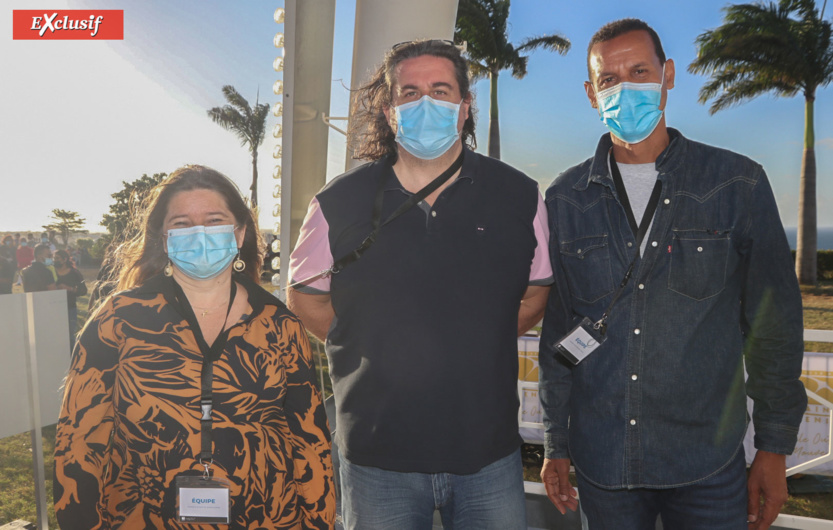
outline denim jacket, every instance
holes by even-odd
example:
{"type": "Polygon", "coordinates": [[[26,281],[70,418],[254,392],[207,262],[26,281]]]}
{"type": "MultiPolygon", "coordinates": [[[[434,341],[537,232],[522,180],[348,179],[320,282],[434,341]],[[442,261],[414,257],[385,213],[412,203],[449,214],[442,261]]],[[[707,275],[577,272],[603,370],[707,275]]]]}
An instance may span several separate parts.
{"type": "Polygon", "coordinates": [[[609,134],[601,138],[595,156],[561,174],[545,193],[551,233],[550,250],[555,281],[547,306],[540,348],[540,394],[544,413],[546,458],[571,458],[577,470],[592,483],[605,488],[672,487],[694,483],[722,469],[741,448],[747,424],[746,393],[754,402],[755,447],[782,455],[792,453],[807,399],[800,379],[803,350],[802,302],[788,245],[771,189],[762,167],[744,156],[685,139],[677,130],[669,129],[671,141],[655,162],[662,190],[643,256],[637,257],[636,241],[608,170],[609,134]],[[633,274],[611,311],[604,343],[575,367],[558,354],[554,346],[585,316],[595,321],[602,316],[636,256],[633,274]],[[744,359],[749,378],[744,385],[744,359]]]}

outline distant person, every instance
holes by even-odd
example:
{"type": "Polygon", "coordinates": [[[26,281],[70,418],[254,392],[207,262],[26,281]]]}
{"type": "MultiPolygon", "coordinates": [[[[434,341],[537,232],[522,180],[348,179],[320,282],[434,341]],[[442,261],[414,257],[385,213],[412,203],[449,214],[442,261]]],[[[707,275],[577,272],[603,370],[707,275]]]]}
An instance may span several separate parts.
{"type": "Polygon", "coordinates": [[[22,275],[24,292],[32,292],[54,290],[57,288],[54,275],[51,268],[53,265],[52,253],[48,245],[44,244],[39,244],[33,249],[34,259],[31,264],[22,271],[22,275]]]}
{"type": "Polygon", "coordinates": [[[587,54],[588,80],[583,84],[589,103],[610,131],[599,139],[594,156],[560,174],[545,193],[552,236],[550,251],[556,281],[548,303],[540,345],[540,391],[546,435],[542,478],[549,497],[562,513],[578,504],[568,478],[571,461],[575,468],[581,506],[591,529],[654,529],[658,516],[668,530],[766,529],[774,522],[787,495],[785,458],[793,452],[808,400],[801,379],[803,352],[802,300],[788,244],[770,184],[761,165],[737,153],[693,141],[666,125],[666,105],[675,83],[675,62],[665,57],[658,34],[642,20],[624,19],[606,24],[591,38],[587,54]],[[747,475],[743,441],[747,428],[747,395],[752,398],[756,454],[747,475]]]}
{"type": "MultiPolygon", "coordinates": [[[[47,232],[43,232],[41,236],[40,243],[48,245],[53,253],[57,250],[57,247],[54,241],[50,239],[49,235],[47,232]]],[[[54,240],[54,235],[53,238],[54,240]]]]}
{"type": "Polygon", "coordinates": [[[81,253],[79,247],[69,246],[66,248],[70,255],[70,257],[75,267],[80,268],[83,266],[81,260],[81,253]]]}
{"type": "Polygon", "coordinates": [[[79,250],[79,259],[77,265],[79,268],[86,267],[90,267],[92,264],[92,258],[87,247],[81,247],[79,250]]]}
{"type": "Polygon", "coordinates": [[[34,259],[34,242],[30,245],[28,238],[24,236],[21,238],[20,243],[16,250],[17,269],[21,271],[30,265],[34,259]]]}
{"type": "Polygon", "coordinates": [[[77,320],[78,316],[77,305],[77,298],[86,294],[87,290],[83,276],[74,265],[71,260],[69,254],[66,250],[59,250],[55,252],[53,260],[55,270],[57,277],[56,284],[58,289],[64,289],[67,293],[67,297],[69,324],[70,344],[74,344],[77,331],[77,320]]]}
{"type": "Polygon", "coordinates": [[[15,252],[13,246],[13,238],[7,235],[0,250],[0,294],[12,294],[14,278],[17,271],[15,252]]]}
{"type": "Polygon", "coordinates": [[[140,232],[120,253],[119,291],[105,300],[85,326],[74,349],[56,434],[54,489],[56,518],[63,530],[102,528],[193,528],[179,518],[197,516],[201,507],[194,499],[228,499],[228,507],[210,512],[227,521],[220,528],[331,529],[335,521],[335,499],[328,424],[307,335],[300,321],[258,283],[262,254],[256,220],[235,185],[219,172],[199,166],[180,167],[152,191],[140,232]]]}
{"type": "Polygon", "coordinates": [[[108,296],[115,290],[118,280],[115,276],[116,260],[115,253],[118,246],[112,241],[106,248],[104,252],[104,257],[88,300],[88,314],[92,314],[98,304],[108,296]]]}

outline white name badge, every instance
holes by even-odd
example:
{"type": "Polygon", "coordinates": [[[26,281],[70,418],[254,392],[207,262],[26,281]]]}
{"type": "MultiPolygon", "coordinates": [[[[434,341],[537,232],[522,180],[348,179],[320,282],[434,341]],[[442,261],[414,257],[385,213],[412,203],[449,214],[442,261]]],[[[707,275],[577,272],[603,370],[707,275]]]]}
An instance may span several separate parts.
{"type": "Polygon", "coordinates": [[[593,321],[586,317],[556,345],[556,349],[568,360],[574,365],[579,363],[602,344],[606,339],[606,337],[593,328],[593,321]]]}
{"type": "Polygon", "coordinates": [[[229,488],[227,482],[214,479],[207,479],[201,476],[178,476],[176,480],[178,507],[178,521],[184,522],[229,524],[229,488]]]}

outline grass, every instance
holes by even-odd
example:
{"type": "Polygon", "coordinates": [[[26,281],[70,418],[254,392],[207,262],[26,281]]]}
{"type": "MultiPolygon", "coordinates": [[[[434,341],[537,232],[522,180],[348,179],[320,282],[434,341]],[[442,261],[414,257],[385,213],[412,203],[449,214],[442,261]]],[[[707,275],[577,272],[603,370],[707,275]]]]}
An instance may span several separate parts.
{"type": "MultiPolygon", "coordinates": [[[[33,480],[31,435],[27,432],[17,435],[0,439],[0,526],[16,519],[22,519],[32,522],[36,521],[33,480]]],[[[827,281],[814,288],[802,288],[805,329],[833,329],[833,281],[827,281]]],[[[790,496],[781,513],[833,520],[833,494],[826,493],[790,496]]],[[[46,470],[46,482],[48,501],[49,527],[57,528],[51,497],[55,425],[42,429],[46,470]]],[[[539,473],[543,454],[540,446],[523,446],[525,480],[540,482],[539,473]]],[[[323,354],[323,346],[317,340],[311,339],[316,358],[323,362],[325,395],[332,395],[326,359],[323,354]]],[[[833,343],[809,343],[805,344],[805,351],[833,353],[833,343]]],[[[79,318],[79,330],[86,317],[88,295],[78,298],[79,318]]],[[[88,290],[91,290],[97,271],[93,269],[80,269],[87,281],[88,290]]],[[[268,284],[263,285],[270,292],[273,288],[268,284]]]]}
{"type": "MultiPolygon", "coordinates": [[[[37,518],[33,475],[32,442],[30,433],[24,433],[0,439],[0,525],[6,524],[18,519],[35,522],[37,518]]],[[[54,464],[53,459],[55,435],[55,425],[43,427],[42,432],[48,506],[47,514],[50,527],[57,528],[57,523],[52,505],[52,480],[54,464]]]]}

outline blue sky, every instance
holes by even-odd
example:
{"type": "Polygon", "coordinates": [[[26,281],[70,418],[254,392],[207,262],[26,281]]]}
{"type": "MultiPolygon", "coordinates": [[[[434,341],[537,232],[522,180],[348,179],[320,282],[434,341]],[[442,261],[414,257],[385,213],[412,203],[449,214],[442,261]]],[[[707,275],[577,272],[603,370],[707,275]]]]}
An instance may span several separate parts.
{"type": "MultiPolygon", "coordinates": [[[[50,9],[124,8],[125,36],[124,41],[12,41],[10,28],[13,9],[36,9],[31,0],[10,0],[0,12],[0,26],[8,29],[0,44],[4,82],[0,84],[0,95],[7,106],[0,130],[4,207],[0,209],[0,230],[31,230],[49,222],[49,213],[54,207],[81,212],[91,231],[104,231],[98,224],[123,180],[133,181],[144,173],[168,172],[185,163],[203,163],[228,174],[245,190],[251,178],[250,158],[234,136],[208,120],[205,110],[223,103],[220,87],[232,83],[249,101],[276,102],[271,86],[280,75],[272,71],[274,33],[283,29],[271,17],[282,1],[177,0],[55,0],[41,6],[50,9]]],[[[585,3],[549,0],[515,0],[510,15],[510,37],[516,43],[529,36],[558,33],[570,39],[574,48],[565,56],[537,50],[530,58],[527,77],[519,82],[505,72],[499,80],[503,159],[538,180],[544,189],[559,172],[591,155],[604,128],[584,94],[586,44],[593,32],[606,22],[628,16],[643,18],[659,32],[667,55],[677,63],[676,87],[670,92],[666,120],[690,138],[741,152],[760,162],[768,172],[785,226],[796,225],[802,147],[804,98],[782,99],[766,96],[712,116],[696,99],[705,78],[688,74],[685,69],[695,56],[694,39],[702,32],[721,24],[723,0],[625,0],[585,3]]],[[[819,226],[833,225],[833,167],[833,87],[817,92],[816,108],[819,226]]],[[[355,0],[337,0],[331,111],[331,116],[346,116],[350,75],[355,0]]],[[[269,134],[259,152],[261,222],[263,229],[272,227],[272,150],[276,142],[269,134]]],[[[486,151],[488,120],[488,81],[474,85],[480,116],[477,129],[481,151],[486,151]]],[[[343,170],[344,139],[333,131],[328,153],[330,178],[343,170]]],[[[277,119],[269,117],[269,131],[277,119]]]]}

